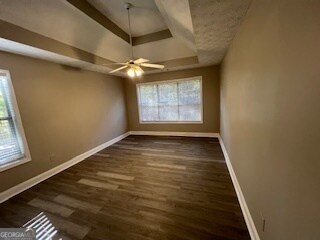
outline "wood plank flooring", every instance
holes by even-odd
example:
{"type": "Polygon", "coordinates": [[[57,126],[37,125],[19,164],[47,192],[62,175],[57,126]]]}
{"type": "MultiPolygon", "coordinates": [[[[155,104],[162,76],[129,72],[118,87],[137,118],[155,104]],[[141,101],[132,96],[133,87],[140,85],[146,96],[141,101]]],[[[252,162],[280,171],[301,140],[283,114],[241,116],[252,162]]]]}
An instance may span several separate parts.
{"type": "Polygon", "coordinates": [[[59,231],[54,239],[117,240],[221,240],[232,239],[239,240],[250,239],[219,143],[218,139],[212,138],[131,136],[107,148],[76,165],[35,186],[0,205],[0,227],[19,227],[43,211],[59,231]]]}

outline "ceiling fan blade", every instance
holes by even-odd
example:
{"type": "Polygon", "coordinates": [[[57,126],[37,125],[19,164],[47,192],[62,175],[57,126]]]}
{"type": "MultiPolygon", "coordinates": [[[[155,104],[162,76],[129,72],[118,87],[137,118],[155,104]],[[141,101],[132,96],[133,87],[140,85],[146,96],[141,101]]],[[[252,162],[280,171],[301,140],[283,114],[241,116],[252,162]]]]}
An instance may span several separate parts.
{"type": "Polygon", "coordinates": [[[128,67],[129,66],[124,66],[120,67],[109,72],[109,73],[113,73],[121,70],[128,67]]]}
{"type": "Polygon", "coordinates": [[[127,63],[112,63],[108,64],[102,64],[103,66],[114,65],[127,65],[127,63]]]}
{"type": "Polygon", "coordinates": [[[157,68],[161,69],[164,68],[164,65],[157,64],[143,63],[141,64],[140,65],[140,66],[152,68],[157,68]]]}
{"type": "Polygon", "coordinates": [[[134,61],[135,64],[139,64],[147,62],[149,62],[149,60],[141,58],[138,59],[134,61]]]}

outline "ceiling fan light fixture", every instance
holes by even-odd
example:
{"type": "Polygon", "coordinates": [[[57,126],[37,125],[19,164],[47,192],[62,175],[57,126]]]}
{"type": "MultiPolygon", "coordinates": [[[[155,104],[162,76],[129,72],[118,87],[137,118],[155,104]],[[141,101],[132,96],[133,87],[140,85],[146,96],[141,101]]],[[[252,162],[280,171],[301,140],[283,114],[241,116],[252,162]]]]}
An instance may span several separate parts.
{"type": "Polygon", "coordinates": [[[133,68],[129,68],[128,72],[127,70],[127,75],[132,78],[136,76],[136,73],[134,69],[133,68]]]}
{"type": "Polygon", "coordinates": [[[143,70],[139,68],[130,67],[128,71],[127,70],[127,75],[132,78],[137,77],[138,77],[142,76],[143,72],[143,70]]]}
{"type": "Polygon", "coordinates": [[[135,72],[136,76],[138,77],[142,76],[143,72],[141,69],[136,69],[135,72]]]}

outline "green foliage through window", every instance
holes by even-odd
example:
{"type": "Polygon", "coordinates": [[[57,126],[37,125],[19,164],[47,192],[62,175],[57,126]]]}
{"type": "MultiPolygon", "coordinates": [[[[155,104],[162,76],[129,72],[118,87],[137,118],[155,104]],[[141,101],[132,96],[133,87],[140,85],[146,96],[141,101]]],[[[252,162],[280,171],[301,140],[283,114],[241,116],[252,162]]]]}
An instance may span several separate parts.
{"type": "Polygon", "coordinates": [[[190,80],[168,81],[152,84],[153,83],[141,84],[138,86],[140,119],[143,122],[200,122],[202,119],[201,81],[198,77],[190,80]]]}

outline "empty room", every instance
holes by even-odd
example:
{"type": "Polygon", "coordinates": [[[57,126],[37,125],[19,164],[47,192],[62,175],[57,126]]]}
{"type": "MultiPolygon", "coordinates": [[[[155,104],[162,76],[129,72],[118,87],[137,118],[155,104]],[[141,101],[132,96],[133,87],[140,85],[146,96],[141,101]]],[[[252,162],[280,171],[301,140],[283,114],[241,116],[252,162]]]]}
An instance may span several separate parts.
{"type": "Polygon", "coordinates": [[[320,240],[320,235],[320,32],[320,0],[0,0],[0,239],[11,240],[277,240],[320,240]]]}

